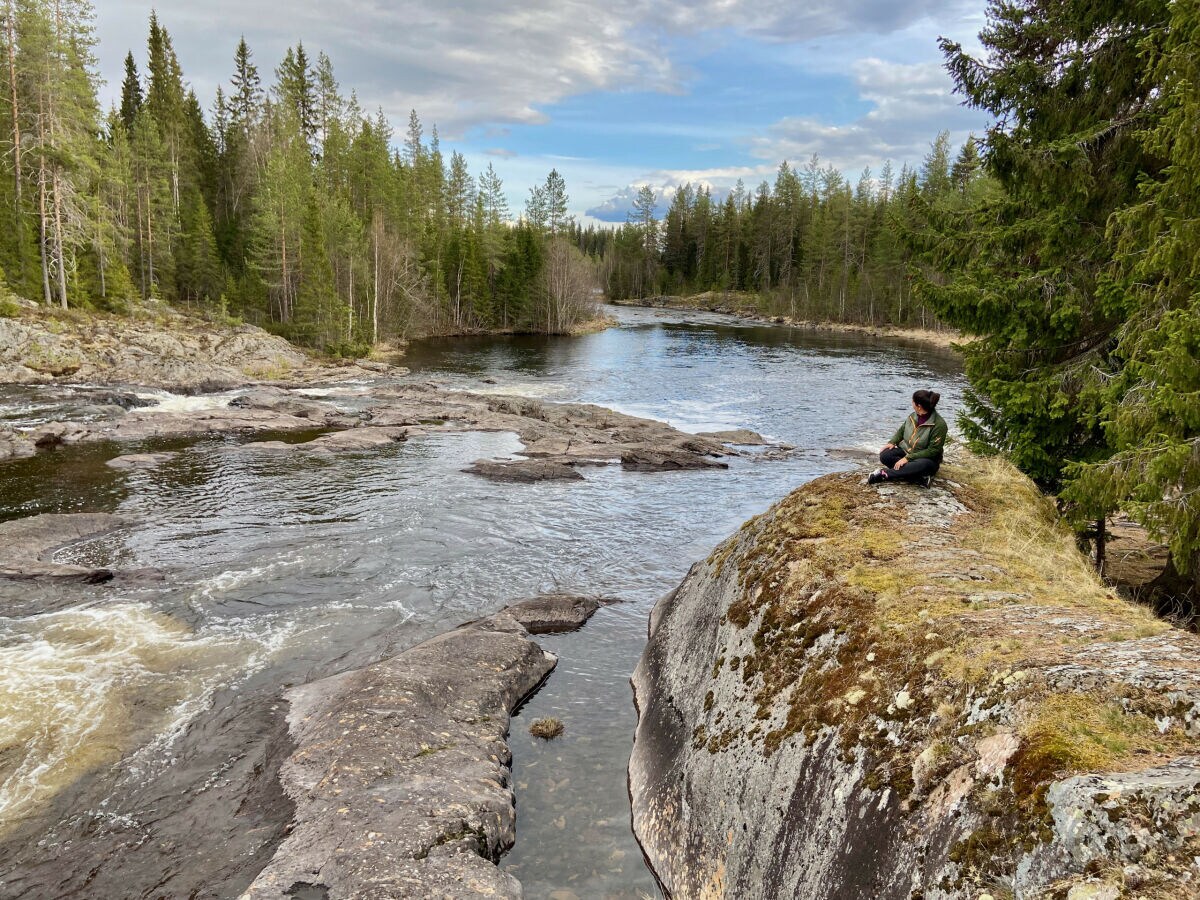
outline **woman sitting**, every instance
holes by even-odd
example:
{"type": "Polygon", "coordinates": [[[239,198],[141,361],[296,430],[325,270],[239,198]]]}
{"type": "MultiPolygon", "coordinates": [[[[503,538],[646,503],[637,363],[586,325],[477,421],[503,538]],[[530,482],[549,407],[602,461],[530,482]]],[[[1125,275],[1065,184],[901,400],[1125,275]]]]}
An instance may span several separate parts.
{"type": "Polygon", "coordinates": [[[880,460],[884,467],[868,476],[869,485],[892,481],[908,481],[929,487],[941,463],[948,430],[947,422],[935,411],[940,395],[930,390],[917,390],[912,397],[913,412],[880,452],[880,460]]]}

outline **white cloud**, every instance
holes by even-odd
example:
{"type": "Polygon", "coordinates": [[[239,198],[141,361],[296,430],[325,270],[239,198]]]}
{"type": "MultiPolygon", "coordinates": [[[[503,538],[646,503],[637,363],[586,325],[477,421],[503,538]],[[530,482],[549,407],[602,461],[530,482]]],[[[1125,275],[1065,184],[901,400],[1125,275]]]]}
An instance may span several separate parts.
{"type": "MultiPolygon", "coordinates": [[[[375,0],[365,3],[295,0],[285,5],[267,0],[157,0],[158,17],[174,37],[185,71],[205,100],[229,76],[236,35],[245,33],[266,82],[284,49],[302,38],[314,54],[318,48],[330,54],[343,84],[354,86],[365,109],[380,107],[396,122],[403,122],[414,107],[426,123],[437,123],[444,136],[454,138],[476,124],[545,122],[544,107],[585,92],[628,89],[679,92],[685,76],[673,65],[663,40],[724,29],[774,42],[808,42],[833,35],[886,34],[934,15],[956,15],[965,3],[977,6],[981,0],[813,0],[801,6],[770,0],[668,0],[651,4],[637,0],[455,0],[439,5],[423,0],[375,0]]],[[[98,13],[99,48],[111,99],[118,92],[123,54],[132,44],[140,59],[150,7],[146,0],[109,0],[98,13]]]]}
{"type": "Polygon", "coordinates": [[[806,116],[784,118],[765,133],[751,139],[752,153],[759,158],[803,162],[814,154],[846,173],[856,173],[869,166],[876,167],[890,159],[895,165],[920,163],[937,132],[950,130],[952,142],[961,143],[971,131],[982,132],[986,119],[978,112],[964,108],[952,91],[952,80],[938,61],[899,66],[873,57],[857,61],[852,68],[860,96],[873,105],[871,111],[847,124],[833,124],[806,116]]]}

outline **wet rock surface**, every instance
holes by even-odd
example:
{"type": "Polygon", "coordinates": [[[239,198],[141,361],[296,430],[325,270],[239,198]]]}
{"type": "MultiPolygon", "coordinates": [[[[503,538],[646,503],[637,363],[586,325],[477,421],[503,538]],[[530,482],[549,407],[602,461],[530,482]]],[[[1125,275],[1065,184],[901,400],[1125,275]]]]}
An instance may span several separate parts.
{"type": "Polygon", "coordinates": [[[628,470],[647,472],[660,472],[698,469],[729,468],[727,464],[687,450],[664,450],[649,448],[628,450],[621,457],[621,466],[628,470]]]}
{"type": "Polygon", "coordinates": [[[619,602],[616,598],[580,596],[568,594],[547,594],[521,601],[508,607],[505,612],[518,620],[530,634],[557,634],[576,630],[584,625],[599,608],[619,602]]]}
{"type": "Polygon", "coordinates": [[[153,453],[125,454],[107,461],[106,465],[112,468],[124,470],[153,469],[177,456],[176,452],[157,452],[153,453]]]}
{"type": "Polygon", "coordinates": [[[730,430],[707,432],[700,432],[697,436],[709,438],[728,444],[744,446],[765,446],[771,443],[766,438],[754,431],[747,429],[734,429],[730,430]]]}
{"type": "Polygon", "coordinates": [[[10,428],[0,428],[0,461],[29,457],[35,455],[37,448],[33,441],[26,435],[10,428]]]}
{"type": "MultiPolygon", "coordinates": [[[[23,433],[0,434],[0,460],[65,445],[103,441],[138,442],[155,439],[328,430],[327,434],[295,442],[272,440],[244,444],[244,450],[279,453],[364,451],[386,447],[414,436],[439,432],[506,431],[515,433],[525,445],[519,460],[479,460],[466,470],[494,481],[528,483],[554,480],[581,481],[580,467],[616,464],[633,471],[672,471],[729,468],[718,458],[739,454],[721,436],[692,435],[662,422],[631,416],[588,404],[552,403],[525,398],[451,391],[432,384],[381,384],[372,388],[358,411],[346,412],[331,402],[301,396],[292,390],[271,386],[257,387],[228,401],[228,405],[191,410],[121,409],[114,406],[115,415],[94,420],[44,423],[23,433]]],[[[759,437],[752,432],[727,433],[744,442],[759,437]]]]}
{"type": "Polygon", "coordinates": [[[280,778],[296,809],[291,829],[267,865],[244,893],[245,898],[326,897],[450,898],[483,896],[521,898],[519,882],[494,864],[515,839],[515,806],[510,781],[511,756],[506,741],[511,711],[550,674],[557,660],[533,642],[522,622],[583,622],[600,604],[586,598],[558,595],[530,600],[427,641],[383,662],[295,688],[288,693],[290,733],[297,749],[283,765],[280,778]]]}
{"type": "Polygon", "coordinates": [[[54,563],[50,557],[55,551],[76,542],[101,535],[125,524],[125,520],[118,516],[105,513],[80,513],[76,514],[43,514],[7,522],[0,523],[0,578],[23,580],[48,579],[96,584],[111,580],[114,576],[113,571],[103,568],[54,563]]]}
{"type": "Polygon", "coordinates": [[[1122,602],[1100,584],[1030,484],[1012,470],[977,478],[981,462],[959,460],[930,491],[902,485],[866,488],[860,474],[827,476],[801,488],[717,548],[652,613],[648,646],[633,678],[640,721],[629,769],[635,831],[662,885],[677,897],[980,897],[1196,896],[1200,889],[1200,715],[1200,640],[1122,602]]]}
{"type": "Polygon", "coordinates": [[[491,481],[521,483],[530,483],[544,481],[583,480],[583,476],[574,466],[574,461],[559,458],[508,460],[478,460],[462,471],[481,476],[491,481]]]}

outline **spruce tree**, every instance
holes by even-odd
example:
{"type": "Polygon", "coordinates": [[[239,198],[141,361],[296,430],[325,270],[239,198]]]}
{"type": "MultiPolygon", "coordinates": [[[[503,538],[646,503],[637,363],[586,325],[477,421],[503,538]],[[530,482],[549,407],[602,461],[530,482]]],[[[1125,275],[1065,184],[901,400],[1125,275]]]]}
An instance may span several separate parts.
{"type": "Polygon", "coordinates": [[[143,93],[140,78],[132,51],[129,51],[125,59],[125,73],[121,91],[120,119],[127,132],[132,132],[134,121],[143,104],[143,93]]]}
{"type": "MultiPolygon", "coordinates": [[[[1171,563],[1160,582],[1166,593],[1184,604],[1164,609],[1194,622],[1200,603],[1200,264],[1200,140],[1195,125],[1200,116],[1200,12],[1194,4],[1173,4],[1149,74],[1157,87],[1143,120],[1149,123],[1139,136],[1146,153],[1167,163],[1155,176],[1144,179],[1136,200],[1113,217],[1110,229],[1117,263],[1111,276],[1100,281],[1102,293],[1111,295],[1110,306],[1130,309],[1119,329],[1102,394],[1102,417],[1111,458],[1073,467],[1065,494],[1084,514],[1097,519],[1118,508],[1128,512],[1170,547],[1171,563]]],[[[1155,48],[1159,34],[1142,43],[1155,48]]]]}
{"type": "Polygon", "coordinates": [[[1094,374],[1108,370],[1126,301],[1097,289],[1111,257],[1104,230],[1111,215],[1135,200],[1139,175],[1160,167],[1135,136],[1156,90],[1141,59],[1164,17],[1167,0],[1126,3],[1119,0],[991,0],[987,28],[979,35],[989,57],[978,61],[951,40],[941,42],[950,71],[967,102],[996,118],[986,137],[988,170],[999,186],[998,196],[969,211],[935,215],[920,244],[936,274],[921,283],[922,296],[950,323],[977,337],[964,349],[970,382],[964,431],[976,446],[1006,451],[1019,466],[1047,487],[1058,488],[1067,463],[1104,456],[1102,385],[1094,374]]]}

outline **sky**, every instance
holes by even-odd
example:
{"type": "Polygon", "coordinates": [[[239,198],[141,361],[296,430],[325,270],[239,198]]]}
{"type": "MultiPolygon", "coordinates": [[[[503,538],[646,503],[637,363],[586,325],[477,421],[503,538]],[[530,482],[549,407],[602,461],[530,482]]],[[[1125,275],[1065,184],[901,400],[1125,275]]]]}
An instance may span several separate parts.
{"type": "MultiPolygon", "coordinates": [[[[815,155],[856,181],[866,167],[877,174],[885,162],[919,166],[937,132],[948,129],[955,147],[988,125],[982,113],[963,107],[944,68],[936,40],[941,34],[974,49],[984,20],[984,0],[560,0],[362,0],[353,4],[328,0],[156,0],[158,20],[170,33],[187,79],[207,109],[219,84],[228,85],[236,42],[244,34],[266,84],[287,48],[302,40],[311,60],[322,49],[329,55],[345,95],[354,88],[365,110],[383,109],[401,138],[414,108],[429,132],[436,124],[447,159],[452,148],[462,153],[476,175],[491,162],[504,182],[511,210],[519,215],[531,186],[541,183],[553,167],[565,177],[572,213],[583,223],[624,223],[640,186],[653,186],[663,212],[680,184],[707,185],[719,196],[741,179],[749,189],[773,179],[782,160],[801,168],[815,155]]],[[[150,3],[139,0],[96,0],[98,55],[106,104],[117,102],[126,51],[132,50],[143,71],[150,3]]]]}

